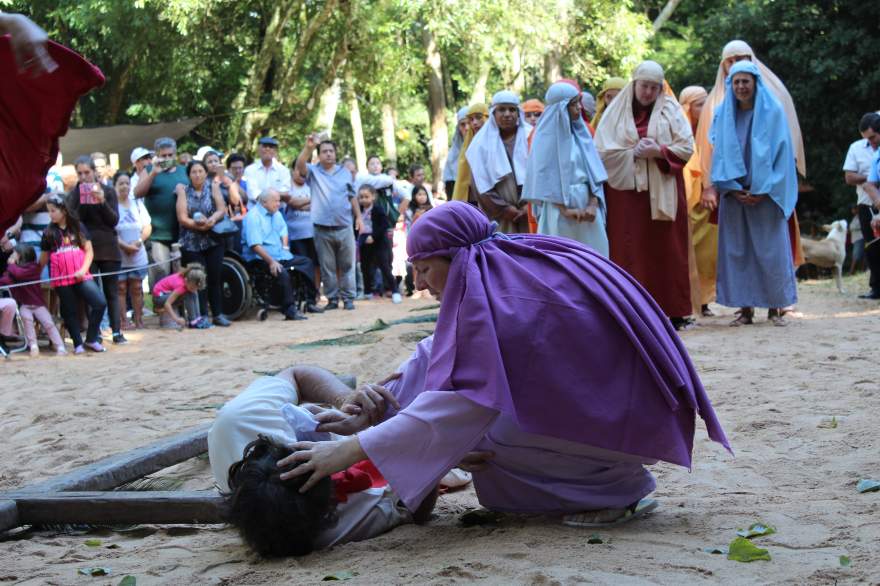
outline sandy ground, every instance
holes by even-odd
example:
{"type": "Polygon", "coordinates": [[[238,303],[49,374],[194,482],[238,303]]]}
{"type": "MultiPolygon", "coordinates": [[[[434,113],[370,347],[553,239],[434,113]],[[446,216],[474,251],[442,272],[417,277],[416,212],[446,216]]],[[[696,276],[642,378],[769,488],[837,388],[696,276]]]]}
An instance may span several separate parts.
{"type": "MultiPolygon", "coordinates": [[[[661,508],[644,519],[598,533],[605,543],[588,545],[589,531],[566,528],[553,519],[508,517],[495,526],[464,528],[459,523],[460,514],[479,505],[471,489],[441,497],[434,521],[426,527],[404,526],[369,542],[349,544],[300,559],[264,562],[243,547],[235,532],[225,527],[144,527],[130,534],[103,530],[80,536],[47,531],[25,533],[0,543],[0,584],[118,584],[123,575],[135,575],[138,584],[199,584],[314,583],[335,572],[353,572],[352,584],[400,583],[661,584],[723,583],[728,584],[786,583],[791,584],[880,583],[880,493],[858,494],[855,483],[862,478],[880,479],[880,443],[877,438],[880,391],[872,364],[878,353],[880,305],[853,298],[867,287],[864,278],[847,280],[850,295],[840,296],[828,281],[801,283],[799,312],[787,328],[774,328],[764,321],[738,330],[726,327],[733,311],[725,308],[683,336],[734,447],[735,459],[707,439],[702,423],[698,424],[693,472],[665,464],[654,466],[661,508]],[[726,547],[739,529],[758,521],[776,526],[777,534],[754,540],[772,554],[772,560],[744,564],[702,551],[708,547],[726,547]],[[99,579],[77,575],[79,567],[109,566],[113,575],[99,579]],[[84,541],[98,538],[102,546],[89,548],[84,541]],[[838,561],[843,554],[852,560],[847,568],[838,561]]],[[[400,307],[378,302],[361,303],[356,313],[339,311],[302,322],[283,322],[276,314],[267,323],[239,322],[227,330],[168,332],[154,329],[130,334],[131,344],[98,356],[30,359],[20,355],[0,365],[0,435],[3,439],[0,491],[22,486],[210,420],[217,406],[243,388],[258,372],[306,362],[357,375],[360,381],[376,380],[392,370],[411,350],[427,326],[402,325],[380,332],[376,344],[292,350],[290,344],[344,334],[344,327],[365,326],[378,317],[389,319],[422,314],[408,311],[432,301],[408,301],[400,307]]],[[[171,472],[188,478],[187,488],[210,487],[206,461],[194,460],[171,472]]]]}

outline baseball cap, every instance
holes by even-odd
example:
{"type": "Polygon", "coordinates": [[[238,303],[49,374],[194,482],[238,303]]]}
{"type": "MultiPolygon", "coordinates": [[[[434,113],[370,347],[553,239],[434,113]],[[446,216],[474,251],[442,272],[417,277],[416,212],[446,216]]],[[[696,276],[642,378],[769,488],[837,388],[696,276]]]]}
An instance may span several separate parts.
{"type": "Polygon", "coordinates": [[[138,160],[144,157],[153,155],[153,151],[151,151],[143,147],[137,147],[131,152],[130,159],[131,163],[134,164],[138,160]]]}
{"type": "Polygon", "coordinates": [[[273,137],[266,136],[259,139],[258,144],[262,145],[266,145],[278,147],[279,145],[278,141],[273,137]]]}

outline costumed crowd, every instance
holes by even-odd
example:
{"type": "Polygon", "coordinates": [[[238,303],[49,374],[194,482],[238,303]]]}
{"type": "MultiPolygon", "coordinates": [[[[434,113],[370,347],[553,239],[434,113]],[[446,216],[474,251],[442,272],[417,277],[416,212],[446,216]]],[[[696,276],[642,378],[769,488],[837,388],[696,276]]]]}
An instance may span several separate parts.
{"type": "MultiPolygon", "coordinates": [[[[204,146],[188,161],[169,137],[131,152],[131,171],[111,173],[101,152],[78,158],[68,181],[51,171],[45,195],[29,206],[5,235],[6,285],[49,278],[75,352],[103,350],[101,321],[106,319],[113,342],[124,343],[124,326],[143,327],[145,280],[164,327],[229,327],[224,271],[242,263],[258,294],[290,320],[339,308],[351,309],[361,293],[401,302],[401,290],[430,293],[441,302],[436,329],[387,380],[351,391],[324,369],[300,365],[257,379],[221,409],[207,438],[214,481],[227,498],[229,517],[247,542],[263,555],[299,555],[331,545],[373,537],[402,523],[427,521],[440,486],[472,479],[479,502],[490,510],[558,515],[571,527],[600,527],[628,521],[655,509],[655,478],[646,467],[661,460],[690,468],[697,415],[712,440],[731,449],[705,390],[676,331],[687,327],[714,302],[739,309],[731,326],[752,324],[756,308],[766,308],[772,324],[785,325],[784,313],[797,302],[795,267],[801,261],[797,222],[798,174],[806,175],[803,143],[792,99],[782,83],[741,40],[724,46],[714,88],[687,87],[676,98],[658,62],[646,61],[627,79],[609,78],[595,99],[571,79],[552,83],[542,101],[500,90],[488,104],[473,104],[458,111],[454,139],[435,196],[420,165],[411,167],[405,182],[373,156],[362,173],[326,136],[309,135],[289,167],[279,160],[277,139],[261,137],[255,161],[204,146]],[[82,339],[80,307],[85,307],[86,337],[82,339]]],[[[38,283],[12,289],[2,324],[7,335],[18,312],[30,350],[38,353],[35,319],[59,353],[65,348],[38,283]]],[[[864,121],[858,155],[847,159],[847,180],[879,202],[877,167],[880,116],[864,121]]],[[[63,48],[50,46],[57,61],[63,48]]]]}

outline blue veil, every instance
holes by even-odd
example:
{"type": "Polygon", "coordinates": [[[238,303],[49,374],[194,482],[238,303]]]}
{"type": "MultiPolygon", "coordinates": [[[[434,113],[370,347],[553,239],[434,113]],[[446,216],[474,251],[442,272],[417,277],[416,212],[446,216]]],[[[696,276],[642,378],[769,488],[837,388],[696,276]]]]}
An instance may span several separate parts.
{"type": "Polygon", "coordinates": [[[726,88],[725,98],[715,112],[709,136],[713,146],[711,181],[719,191],[742,190],[742,185],[737,181],[748,175],[741,147],[736,132],[736,110],[739,104],[733,92],[732,79],[736,73],[750,73],[756,78],[756,86],[750,145],[751,194],[768,194],[780,208],[787,219],[793,211],[798,199],[798,186],[794,151],[792,147],[791,134],[784,109],[773,93],[764,85],[760,71],[752,61],[739,61],[731,69],[725,82],[726,88]]]}
{"type": "Polygon", "coordinates": [[[567,111],[568,103],[580,93],[574,86],[567,82],[562,81],[552,84],[545,95],[546,109],[539,119],[532,142],[532,148],[527,162],[526,180],[523,186],[523,198],[532,201],[544,201],[571,207],[570,185],[573,175],[571,149],[581,149],[582,159],[587,162],[590,192],[604,202],[603,183],[607,181],[607,174],[588,129],[581,117],[573,121],[567,111]]]}

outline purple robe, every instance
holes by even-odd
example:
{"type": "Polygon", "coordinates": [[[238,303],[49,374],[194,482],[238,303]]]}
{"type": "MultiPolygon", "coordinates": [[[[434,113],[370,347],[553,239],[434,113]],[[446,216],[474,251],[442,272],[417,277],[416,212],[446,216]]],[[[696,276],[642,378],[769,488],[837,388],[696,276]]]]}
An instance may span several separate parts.
{"type": "MultiPolygon", "coordinates": [[[[419,394],[399,415],[360,435],[363,447],[408,506],[464,454],[488,438],[500,436],[492,431],[497,417],[506,430],[515,429],[522,439],[521,448],[534,448],[535,436],[560,441],[549,454],[572,452],[573,444],[590,455],[615,453],[606,463],[618,462],[620,453],[639,461],[663,460],[690,468],[696,412],[704,419],[710,438],[730,448],[688,355],[659,306],[633,278],[601,255],[571,240],[535,235],[500,235],[479,210],[460,202],[451,202],[427,212],[411,230],[406,244],[413,260],[440,255],[451,259],[430,357],[419,394]],[[403,445],[414,460],[403,470],[393,460],[405,461],[403,445]]],[[[537,472],[550,458],[530,469],[517,471],[517,475],[537,472]]]]}
{"type": "Polygon", "coordinates": [[[432,337],[421,342],[412,356],[399,370],[404,375],[386,386],[400,401],[402,412],[389,408],[383,423],[358,434],[361,446],[408,508],[414,510],[447,471],[472,449],[491,451],[496,454],[485,470],[473,472],[473,481],[480,504],[493,510],[532,513],[566,513],[605,508],[621,508],[636,502],[655,489],[654,477],[642,466],[642,459],[555,438],[527,433],[506,415],[480,405],[454,392],[423,391],[431,352],[432,337]],[[455,433],[443,433],[451,428],[455,433]]]}

